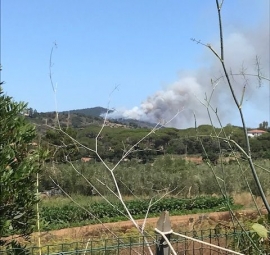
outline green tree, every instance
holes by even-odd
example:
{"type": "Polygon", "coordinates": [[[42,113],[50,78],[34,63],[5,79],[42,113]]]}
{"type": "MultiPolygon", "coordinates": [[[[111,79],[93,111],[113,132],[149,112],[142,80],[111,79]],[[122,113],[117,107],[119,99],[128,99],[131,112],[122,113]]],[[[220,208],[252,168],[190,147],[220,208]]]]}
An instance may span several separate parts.
{"type": "Polygon", "coordinates": [[[45,134],[42,138],[43,142],[43,146],[48,148],[50,151],[50,156],[53,161],[60,162],[66,162],[68,158],[68,160],[74,160],[79,159],[81,155],[80,156],[79,150],[75,143],[73,141],[69,136],[73,138],[76,138],[77,132],[72,128],[63,128],[62,130],[58,129],[51,129],[47,130],[45,134]]]}
{"type": "Polygon", "coordinates": [[[262,130],[267,130],[268,128],[268,122],[266,121],[262,121],[264,122],[260,123],[258,128],[262,130]]]}
{"type": "MultiPolygon", "coordinates": [[[[32,232],[36,222],[35,204],[39,201],[36,195],[36,175],[41,168],[40,160],[42,155],[40,150],[31,145],[36,135],[34,126],[28,122],[22,113],[26,108],[27,104],[20,102],[14,102],[12,98],[3,94],[2,83],[0,85],[0,237],[16,234],[26,237],[32,232]]],[[[0,245],[4,245],[7,241],[0,239],[0,245]]]]}
{"type": "Polygon", "coordinates": [[[205,161],[209,161],[213,164],[216,165],[218,161],[219,155],[218,153],[213,152],[209,151],[211,152],[207,152],[207,154],[203,153],[202,156],[202,160],[205,161]]]}

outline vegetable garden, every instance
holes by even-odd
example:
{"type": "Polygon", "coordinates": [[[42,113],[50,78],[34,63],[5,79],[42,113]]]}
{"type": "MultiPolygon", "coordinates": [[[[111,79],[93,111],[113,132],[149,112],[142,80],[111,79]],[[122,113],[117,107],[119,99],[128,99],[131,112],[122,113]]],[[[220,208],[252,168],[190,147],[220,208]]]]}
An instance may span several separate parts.
{"type": "MultiPolygon", "coordinates": [[[[58,206],[57,203],[53,203],[41,206],[40,213],[41,223],[42,230],[47,230],[58,229],[60,228],[85,224],[94,224],[98,223],[97,219],[102,220],[102,222],[111,222],[125,220],[127,219],[124,212],[124,209],[121,203],[116,202],[111,205],[103,201],[94,201],[84,206],[85,210],[72,203],[66,203],[58,206]]],[[[148,211],[149,216],[158,216],[161,212],[166,210],[170,211],[171,215],[180,215],[199,212],[216,211],[222,211],[226,210],[227,206],[233,206],[233,202],[232,198],[228,199],[228,200],[221,197],[202,196],[191,199],[182,199],[175,197],[170,197],[155,201],[154,199],[151,203],[154,204],[149,208],[150,199],[130,200],[126,201],[126,204],[129,210],[136,219],[143,218],[148,211]]],[[[238,206],[234,205],[234,209],[238,206]]]]}

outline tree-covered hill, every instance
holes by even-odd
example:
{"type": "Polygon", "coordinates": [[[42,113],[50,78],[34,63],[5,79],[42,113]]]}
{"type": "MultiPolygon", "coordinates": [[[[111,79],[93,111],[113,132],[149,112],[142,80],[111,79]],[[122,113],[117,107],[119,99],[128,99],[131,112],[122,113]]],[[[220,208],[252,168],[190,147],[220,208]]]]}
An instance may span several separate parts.
{"type": "MultiPolygon", "coordinates": [[[[92,107],[94,108],[89,108],[58,112],[56,116],[56,112],[38,112],[32,108],[28,108],[24,113],[25,116],[28,117],[31,122],[37,125],[40,131],[46,126],[50,126],[55,127],[59,126],[63,127],[82,128],[93,124],[98,125],[102,125],[105,119],[102,117],[107,111],[107,109],[102,107],[92,107]]],[[[122,119],[124,118],[114,119],[108,118],[107,123],[114,123],[119,125],[128,126],[132,128],[152,128],[157,124],[133,119],[122,119]]]]}
{"type": "MultiPolygon", "coordinates": [[[[89,157],[98,159],[95,153],[84,148],[85,147],[89,148],[95,151],[97,144],[99,155],[104,159],[113,162],[118,161],[124,154],[128,150],[135,144],[148,134],[153,126],[151,123],[139,122],[132,120],[105,120],[97,115],[107,110],[105,108],[97,107],[85,109],[58,113],[58,119],[55,112],[41,113],[34,111],[32,115],[29,115],[29,120],[36,124],[40,140],[42,145],[50,149],[54,161],[59,162],[65,161],[67,156],[72,160],[79,160],[83,157],[89,157]],[[76,144],[61,131],[58,130],[59,126],[69,135],[81,143],[81,145],[76,144]],[[96,140],[102,125],[104,125],[102,132],[96,140]]],[[[229,156],[233,150],[239,151],[233,143],[229,143],[221,138],[228,137],[244,148],[245,142],[242,128],[236,126],[228,125],[222,129],[213,127],[210,125],[202,125],[197,128],[180,129],[172,128],[161,128],[156,132],[152,134],[138,144],[127,157],[128,160],[135,159],[139,162],[145,163],[153,160],[159,155],[169,154],[180,155],[198,155],[215,162],[221,152],[225,155],[229,156]]],[[[255,158],[270,158],[270,135],[268,132],[257,138],[250,139],[252,153],[255,158]]]]}
{"type": "MultiPolygon", "coordinates": [[[[69,111],[70,113],[82,115],[93,117],[99,117],[107,112],[107,109],[102,107],[95,107],[91,108],[86,108],[82,109],[72,110],[69,111]]],[[[68,112],[64,112],[67,113],[68,113],[68,112]]],[[[109,112],[111,112],[110,110],[109,112]]]]}

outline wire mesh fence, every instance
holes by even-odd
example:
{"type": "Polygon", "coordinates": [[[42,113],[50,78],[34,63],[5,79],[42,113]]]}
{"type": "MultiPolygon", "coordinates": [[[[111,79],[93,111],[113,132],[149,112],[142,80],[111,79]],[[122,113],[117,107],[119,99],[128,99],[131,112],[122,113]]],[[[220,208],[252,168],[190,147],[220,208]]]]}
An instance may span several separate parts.
{"type": "MultiPolygon", "coordinates": [[[[158,253],[160,236],[156,235],[154,236],[135,236],[96,240],[91,240],[83,242],[77,242],[46,245],[39,247],[35,246],[22,248],[14,248],[0,247],[0,255],[7,255],[16,254],[25,255],[40,255],[38,254],[47,255],[106,255],[136,255],[141,254],[146,255],[150,255],[150,249],[153,254],[161,255],[158,253]]],[[[241,231],[235,229],[228,231],[220,231],[216,229],[204,230],[187,232],[183,232],[183,234],[221,247],[239,251],[245,254],[270,254],[269,243],[263,243],[254,246],[253,240],[249,238],[249,232],[241,231]]],[[[207,255],[230,254],[232,253],[222,251],[216,248],[212,248],[204,244],[200,243],[172,234],[170,238],[171,243],[178,255],[207,255]]]]}

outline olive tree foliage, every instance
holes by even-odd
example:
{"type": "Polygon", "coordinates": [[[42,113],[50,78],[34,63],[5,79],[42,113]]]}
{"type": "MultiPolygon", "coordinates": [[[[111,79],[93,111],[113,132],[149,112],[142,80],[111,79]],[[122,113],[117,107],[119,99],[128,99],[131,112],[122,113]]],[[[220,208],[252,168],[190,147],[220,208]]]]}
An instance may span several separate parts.
{"type": "Polygon", "coordinates": [[[36,137],[35,126],[29,123],[23,114],[27,105],[22,102],[16,102],[10,97],[4,94],[1,82],[0,89],[0,246],[8,242],[3,237],[15,234],[26,238],[32,232],[36,222],[36,213],[35,206],[38,201],[36,190],[36,175],[41,168],[41,151],[32,144],[34,138],[36,137]]]}

